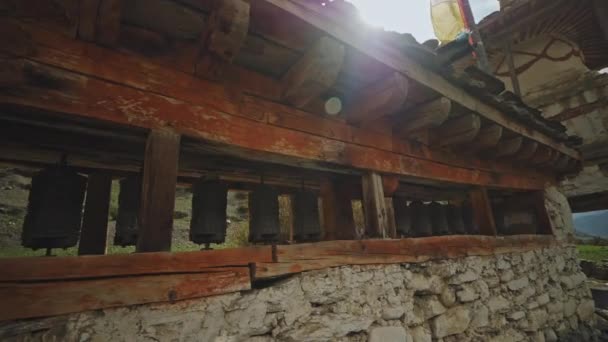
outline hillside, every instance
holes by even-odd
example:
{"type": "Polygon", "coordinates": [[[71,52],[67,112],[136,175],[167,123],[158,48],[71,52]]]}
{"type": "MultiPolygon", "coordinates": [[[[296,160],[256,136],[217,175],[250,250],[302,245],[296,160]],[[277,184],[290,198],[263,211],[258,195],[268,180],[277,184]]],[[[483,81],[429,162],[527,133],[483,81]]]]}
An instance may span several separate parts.
{"type": "Polygon", "coordinates": [[[576,231],[584,234],[597,237],[608,238],[608,210],[606,211],[602,211],[589,213],[575,214],[574,217],[574,224],[576,231]]]}

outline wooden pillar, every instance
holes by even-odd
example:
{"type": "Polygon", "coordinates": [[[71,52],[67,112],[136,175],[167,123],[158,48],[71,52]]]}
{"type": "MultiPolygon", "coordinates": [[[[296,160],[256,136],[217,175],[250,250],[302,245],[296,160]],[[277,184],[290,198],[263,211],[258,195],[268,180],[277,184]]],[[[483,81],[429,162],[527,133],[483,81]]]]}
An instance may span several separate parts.
{"type": "Polygon", "coordinates": [[[362,177],[362,185],[363,207],[365,216],[366,230],[367,236],[372,237],[378,237],[387,238],[389,235],[389,225],[385,203],[382,177],[377,173],[373,172],[369,172],[362,177]]]}
{"type": "Polygon", "coordinates": [[[481,235],[496,236],[496,227],[490,202],[486,188],[478,188],[471,191],[470,194],[471,203],[472,207],[474,224],[481,235]]]}
{"type": "Polygon", "coordinates": [[[325,240],[351,240],[356,238],[356,229],[353,214],[351,192],[348,187],[353,185],[346,182],[333,179],[323,179],[321,183],[321,190],[323,221],[325,236],[325,240]]]}
{"type": "Polygon", "coordinates": [[[137,252],[147,252],[170,251],[171,247],[172,229],[179,155],[180,135],[168,129],[159,129],[151,131],[148,137],[146,146],[142,179],[142,192],[139,216],[140,225],[137,246],[137,252]]]}
{"type": "Polygon", "coordinates": [[[78,249],[78,255],[105,255],[107,247],[107,228],[112,179],[111,175],[104,173],[89,174],[88,180],[85,205],[80,239],[78,249]]]}

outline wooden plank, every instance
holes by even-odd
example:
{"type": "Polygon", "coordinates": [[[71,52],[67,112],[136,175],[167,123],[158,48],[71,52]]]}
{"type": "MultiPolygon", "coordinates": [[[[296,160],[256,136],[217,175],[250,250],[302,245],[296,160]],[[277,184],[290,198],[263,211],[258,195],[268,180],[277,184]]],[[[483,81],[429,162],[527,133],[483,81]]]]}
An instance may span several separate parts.
{"type": "Polygon", "coordinates": [[[27,283],[0,283],[0,298],[4,307],[11,309],[0,310],[0,321],[49,316],[115,307],[122,307],[141,304],[167,302],[171,303],[182,300],[216,295],[246,290],[250,289],[250,276],[248,267],[229,267],[208,269],[200,273],[190,274],[156,275],[73,281],[63,281],[27,283]]]}
{"type": "Polygon", "coordinates": [[[162,252],[150,253],[118,254],[101,256],[74,256],[47,258],[22,257],[18,258],[0,258],[0,282],[82,279],[93,278],[103,278],[120,276],[163,275],[185,273],[198,273],[210,268],[229,266],[245,266],[253,262],[272,262],[272,252],[270,246],[260,246],[256,247],[173,253],[162,252]]]}
{"type": "Polygon", "coordinates": [[[81,234],[78,246],[78,255],[96,255],[94,254],[105,255],[107,246],[108,217],[110,202],[110,198],[112,183],[112,178],[110,174],[106,173],[97,173],[89,175],[88,180],[85,205],[82,223],[81,234]]]}
{"type": "Polygon", "coordinates": [[[345,47],[337,41],[329,37],[322,37],[288,72],[282,80],[284,87],[283,99],[297,107],[302,108],[318,97],[335,83],[343,63],[345,54],[345,47]]]}
{"type": "MultiPolygon", "coordinates": [[[[299,167],[302,160],[317,161],[376,171],[389,174],[418,176],[424,178],[502,187],[533,189],[543,188],[549,177],[540,174],[533,176],[529,173],[484,171],[473,167],[454,167],[445,162],[440,162],[343,142],[270,125],[219,112],[210,106],[200,106],[103,81],[28,61],[26,67],[56,82],[49,90],[37,83],[40,78],[30,78],[25,86],[19,87],[19,93],[0,90],[0,102],[22,105],[124,124],[150,128],[161,128],[169,124],[179,133],[222,144],[228,144],[251,151],[269,152],[283,157],[285,162],[297,157],[299,167]]],[[[252,153],[245,153],[242,157],[251,158],[252,153]]]]}
{"type": "Polygon", "coordinates": [[[122,4],[123,0],[101,0],[98,10],[96,25],[96,40],[98,44],[109,46],[114,46],[118,40],[120,33],[122,9],[122,4]]]}
{"type": "Polygon", "coordinates": [[[496,236],[497,234],[493,213],[487,191],[485,188],[478,188],[470,191],[470,197],[473,211],[474,223],[478,228],[481,235],[496,236]]]}
{"type": "Polygon", "coordinates": [[[481,127],[481,121],[478,115],[472,114],[467,114],[447,121],[439,127],[433,130],[432,134],[433,136],[433,144],[441,146],[451,146],[458,145],[470,142],[478,135],[481,127]]]}
{"type": "Polygon", "coordinates": [[[395,72],[390,76],[363,90],[356,98],[344,115],[347,119],[349,123],[360,124],[376,120],[386,115],[392,114],[398,111],[405,104],[409,88],[409,83],[408,79],[400,74],[395,72]]]}
{"type": "Polygon", "coordinates": [[[325,240],[344,240],[356,238],[356,229],[354,219],[350,193],[348,187],[354,186],[351,183],[340,180],[326,178],[322,180],[321,184],[322,212],[325,236],[325,240]]]}
{"type": "MultiPolygon", "coordinates": [[[[438,161],[443,164],[506,174],[525,175],[530,179],[546,177],[540,173],[532,170],[523,170],[508,163],[483,161],[478,159],[457,157],[443,151],[433,150],[423,145],[408,142],[391,136],[390,130],[377,132],[348,125],[338,120],[325,118],[319,113],[314,115],[283,105],[248,96],[243,97],[242,104],[224,86],[169,69],[155,64],[149,58],[127,55],[75,40],[67,39],[63,36],[39,29],[35,25],[25,24],[7,20],[0,23],[0,30],[8,36],[21,36],[30,37],[31,42],[24,37],[21,41],[36,45],[36,56],[29,57],[41,63],[75,71],[99,79],[104,79],[114,83],[127,85],[135,89],[157,93],[181,101],[218,110],[222,112],[266,122],[273,125],[305,132],[336,140],[398,153],[421,159],[438,161]],[[98,67],[97,58],[104,59],[103,68],[98,67]]],[[[24,49],[22,44],[16,46],[6,44],[0,46],[12,54],[22,55],[31,49],[24,49]]],[[[252,84],[261,85],[254,93],[279,93],[279,89],[270,90],[259,80],[252,80],[252,84]]]]}
{"type": "Polygon", "coordinates": [[[142,181],[142,191],[140,212],[139,216],[140,228],[138,235],[137,252],[147,252],[170,251],[171,245],[176,184],[179,153],[180,135],[168,129],[156,129],[151,131],[148,137],[145,154],[142,181]]]}
{"type": "Polygon", "coordinates": [[[337,20],[328,16],[320,5],[316,7],[312,4],[300,1],[296,2],[289,0],[263,0],[303,20],[320,29],[369,56],[400,72],[409,78],[433,90],[466,108],[490,120],[511,131],[550,147],[570,156],[575,159],[580,160],[580,153],[554,140],[541,132],[531,130],[524,125],[513,120],[508,115],[489,105],[460,88],[452,84],[436,73],[422,66],[406,54],[401,53],[397,48],[379,40],[370,39],[361,28],[352,23],[337,20]]]}
{"type": "Polygon", "coordinates": [[[432,260],[441,260],[474,256],[484,256],[526,252],[552,246],[558,243],[553,236],[527,235],[504,237],[472,236],[448,236],[391,240],[330,241],[311,244],[302,244],[286,246],[277,246],[277,262],[271,263],[256,263],[254,279],[258,280],[265,279],[313,270],[349,265],[391,264],[406,263],[420,263],[432,260]]]}
{"type": "Polygon", "coordinates": [[[377,237],[386,238],[390,236],[388,224],[389,225],[385,203],[385,198],[383,189],[382,176],[374,172],[369,172],[362,176],[362,187],[363,205],[366,227],[366,233],[368,237],[377,237]]]}
{"type": "Polygon", "coordinates": [[[428,128],[438,127],[446,121],[451,111],[452,107],[451,101],[444,97],[438,99],[409,110],[403,115],[401,115],[402,119],[401,125],[398,129],[400,136],[406,136],[410,133],[428,128]]]}

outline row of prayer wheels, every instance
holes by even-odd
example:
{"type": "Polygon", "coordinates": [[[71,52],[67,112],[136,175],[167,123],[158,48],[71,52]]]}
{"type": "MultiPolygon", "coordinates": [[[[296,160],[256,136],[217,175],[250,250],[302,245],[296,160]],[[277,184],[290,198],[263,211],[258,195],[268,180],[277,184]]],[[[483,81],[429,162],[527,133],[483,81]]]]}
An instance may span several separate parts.
{"type": "Polygon", "coordinates": [[[442,204],[438,202],[431,202],[426,204],[421,201],[413,201],[408,203],[406,199],[399,197],[393,197],[393,204],[395,215],[396,229],[398,237],[423,237],[445,235],[479,234],[473,222],[472,208],[466,202],[461,205],[449,204],[442,204]]]}

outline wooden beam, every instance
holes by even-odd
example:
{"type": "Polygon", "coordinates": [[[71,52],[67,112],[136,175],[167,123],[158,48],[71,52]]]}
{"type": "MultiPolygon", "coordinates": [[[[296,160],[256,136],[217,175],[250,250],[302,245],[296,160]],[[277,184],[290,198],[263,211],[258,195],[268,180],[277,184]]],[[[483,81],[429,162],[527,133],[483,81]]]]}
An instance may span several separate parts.
{"type": "Polygon", "coordinates": [[[522,146],[520,150],[515,157],[515,159],[520,160],[528,160],[532,158],[535,154],[537,150],[539,145],[537,142],[529,140],[525,140],[527,141],[524,141],[522,146]]]}
{"type": "Polygon", "coordinates": [[[481,235],[493,236],[497,235],[496,227],[492,210],[492,209],[486,188],[477,188],[470,191],[470,197],[473,211],[474,223],[478,228],[481,235]]]}
{"type": "Polygon", "coordinates": [[[3,271],[0,275],[0,282],[31,282],[101,278],[109,278],[123,276],[160,275],[166,275],[203,272],[207,269],[228,266],[246,266],[252,262],[272,262],[272,255],[271,246],[258,246],[253,247],[173,253],[162,252],[150,253],[116,254],[101,256],[95,256],[77,257],[73,256],[46,258],[21,257],[17,258],[0,258],[0,267],[3,271]]]}
{"type": "Polygon", "coordinates": [[[398,130],[400,136],[405,136],[413,132],[428,128],[437,127],[444,123],[447,119],[452,109],[452,104],[450,100],[444,97],[443,97],[417,107],[410,110],[406,113],[402,115],[402,126],[398,130]]]}
{"type": "Polygon", "coordinates": [[[249,267],[228,267],[209,269],[193,274],[153,275],[72,281],[62,281],[23,283],[0,283],[0,298],[4,307],[11,309],[0,310],[0,321],[29,318],[51,316],[116,307],[124,307],[148,303],[171,302],[247,290],[251,289],[249,267]]]}
{"type": "Polygon", "coordinates": [[[472,143],[467,145],[463,149],[468,153],[474,153],[485,150],[490,149],[496,146],[499,142],[502,137],[504,129],[502,127],[495,124],[492,124],[481,127],[481,128],[478,134],[472,143]]]}
{"type": "Polygon", "coordinates": [[[301,1],[281,0],[264,0],[322,30],[363,53],[379,61],[419,83],[431,89],[464,107],[509,130],[535,141],[553,148],[580,161],[580,153],[560,143],[540,132],[531,130],[526,126],[514,120],[496,108],[489,105],[448,81],[433,71],[424,67],[406,54],[402,53],[395,48],[380,40],[370,39],[365,30],[353,23],[330,17],[322,7],[301,1]]]}
{"type": "Polygon", "coordinates": [[[488,156],[496,158],[503,157],[513,156],[521,150],[523,143],[523,137],[513,137],[505,140],[501,140],[495,149],[488,153],[488,156]]]}
{"type": "Polygon", "coordinates": [[[344,115],[349,123],[360,124],[373,121],[396,112],[405,104],[409,88],[409,79],[396,72],[387,78],[380,81],[364,90],[358,95],[348,111],[344,115]]]}
{"type": "MultiPolygon", "coordinates": [[[[177,132],[199,139],[219,143],[218,148],[231,145],[230,153],[238,153],[239,157],[250,159],[257,157],[268,160],[269,153],[276,157],[281,156],[281,162],[317,168],[331,164],[340,167],[373,170],[387,174],[411,176],[462,183],[524,189],[542,189],[550,176],[536,172],[517,170],[504,164],[500,168],[487,162],[486,167],[478,165],[479,161],[469,162],[450,156],[437,160],[433,157],[436,153],[422,147],[411,146],[388,139],[385,147],[382,135],[364,135],[337,137],[325,128],[320,128],[311,134],[296,128],[286,128],[251,118],[260,113],[279,112],[282,107],[276,108],[265,102],[259,102],[254,106],[240,109],[232,102],[223,98],[219,89],[212,87],[208,88],[207,101],[194,104],[165,95],[161,96],[153,93],[114,83],[25,60],[26,67],[30,70],[28,78],[18,93],[0,89],[0,103],[25,106],[121,124],[153,129],[165,127],[169,123],[177,132]],[[52,85],[38,83],[41,77],[53,81],[52,85]],[[250,152],[267,153],[263,157],[250,152]],[[382,150],[374,146],[383,143],[382,150]]],[[[174,79],[170,76],[164,79],[179,83],[184,80],[174,79]]],[[[351,127],[345,126],[346,134],[351,127]]]]}
{"type": "Polygon", "coordinates": [[[366,232],[368,237],[377,237],[386,238],[390,236],[388,219],[382,182],[382,176],[374,172],[368,172],[362,178],[362,186],[363,204],[366,226],[366,232]]]}
{"type": "Polygon", "coordinates": [[[137,245],[137,252],[147,252],[170,251],[171,245],[175,197],[180,139],[180,135],[168,129],[155,129],[150,132],[146,147],[142,179],[142,191],[140,212],[139,216],[140,228],[137,245]]]}
{"type": "Polygon", "coordinates": [[[447,121],[439,127],[433,130],[432,134],[433,138],[432,145],[445,146],[453,146],[471,142],[479,133],[481,126],[481,120],[479,116],[471,113],[447,121]]]}
{"type": "Polygon", "coordinates": [[[224,73],[225,65],[231,63],[238,54],[247,37],[249,29],[250,15],[250,6],[249,1],[243,0],[227,0],[223,1],[216,1],[206,24],[202,40],[204,53],[208,54],[198,64],[196,68],[196,73],[214,79],[218,79],[222,77],[224,73]]]}
{"type": "Polygon", "coordinates": [[[80,238],[78,248],[78,255],[105,255],[107,246],[107,232],[108,218],[112,180],[111,174],[105,173],[95,173],[89,175],[88,180],[85,205],[80,238]]]}
{"type": "Polygon", "coordinates": [[[322,37],[287,73],[282,80],[284,87],[283,100],[290,103],[299,108],[303,108],[331,87],[335,82],[342,67],[345,55],[345,46],[334,39],[329,37],[322,37]]]}
{"type": "Polygon", "coordinates": [[[350,194],[348,187],[353,186],[352,183],[339,180],[325,178],[321,183],[322,212],[325,235],[325,240],[347,240],[356,238],[356,231],[350,194]]]}
{"type": "Polygon", "coordinates": [[[265,279],[314,270],[347,265],[391,264],[408,263],[421,263],[433,260],[442,260],[475,256],[487,256],[532,251],[557,245],[556,239],[552,236],[528,235],[504,237],[472,236],[447,236],[385,240],[331,241],[308,244],[300,244],[285,246],[277,246],[277,263],[256,263],[254,279],[258,280],[265,279]]]}

